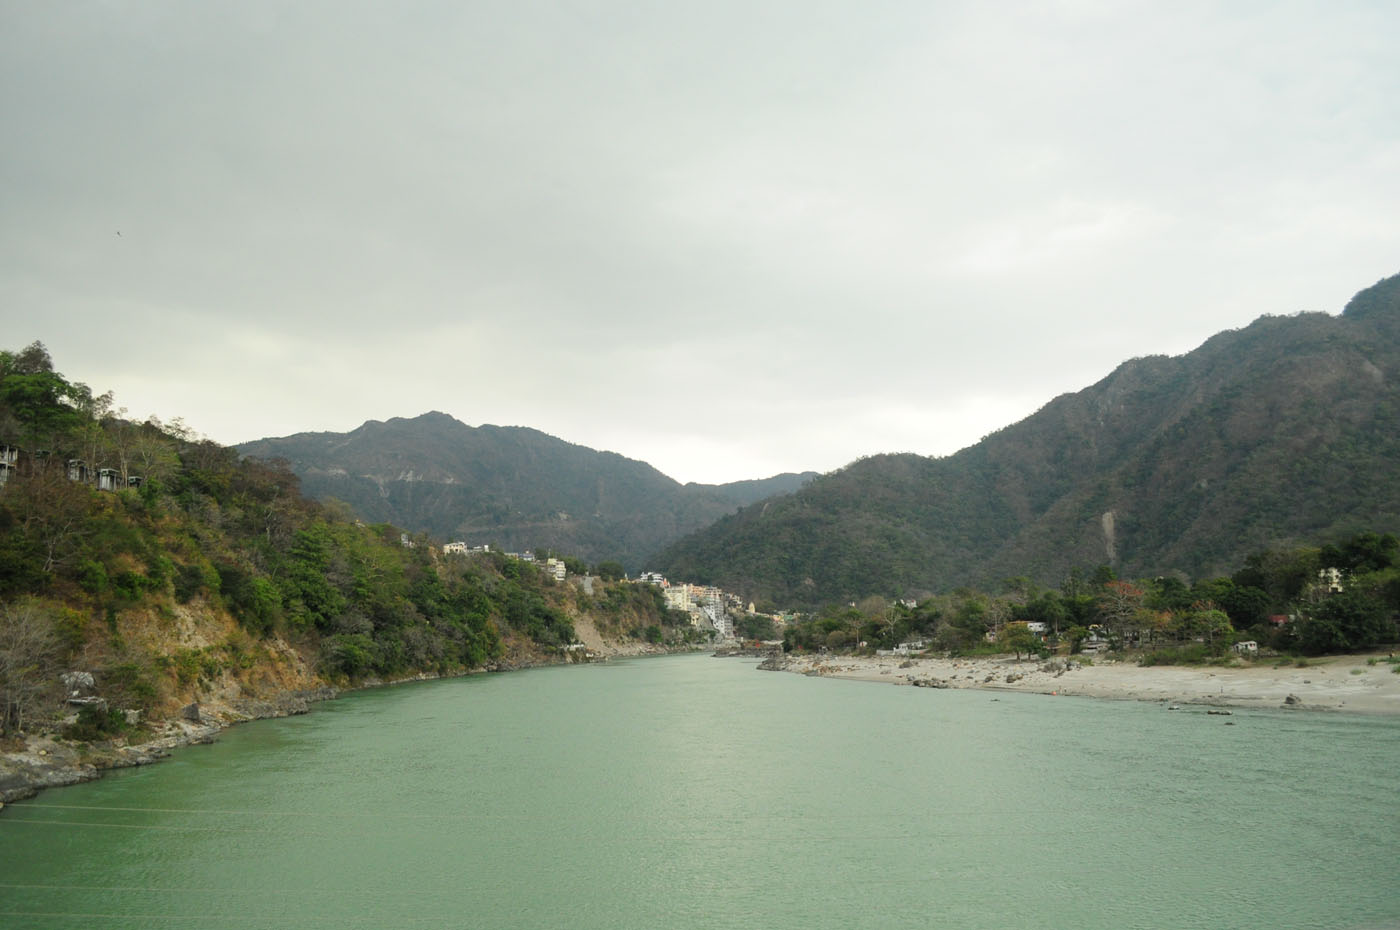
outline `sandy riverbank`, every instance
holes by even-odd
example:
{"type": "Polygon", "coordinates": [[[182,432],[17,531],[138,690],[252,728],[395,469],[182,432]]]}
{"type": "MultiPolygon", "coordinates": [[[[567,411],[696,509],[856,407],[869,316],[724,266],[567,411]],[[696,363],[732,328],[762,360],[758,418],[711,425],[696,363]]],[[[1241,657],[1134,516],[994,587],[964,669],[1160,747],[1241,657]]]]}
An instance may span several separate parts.
{"type": "Polygon", "coordinates": [[[1017,661],[1011,657],[961,659],[833,656],[788,656],[784,670],[803,674],[939,688],[969,688],[1020,691],[1043,694],[1240,707],[1279,708],[1293,696],[1292,709],[1400,715],[1400,677],[1380,652],[1376,665],[1367,664],[1372,655],[1337,656],[1310,660],[1306,668],[1265,659],[1239,667],[1140,667],[1130,661],[1111,662],[1100,658],[1088,665],[1031,659],[1017,661]]]}

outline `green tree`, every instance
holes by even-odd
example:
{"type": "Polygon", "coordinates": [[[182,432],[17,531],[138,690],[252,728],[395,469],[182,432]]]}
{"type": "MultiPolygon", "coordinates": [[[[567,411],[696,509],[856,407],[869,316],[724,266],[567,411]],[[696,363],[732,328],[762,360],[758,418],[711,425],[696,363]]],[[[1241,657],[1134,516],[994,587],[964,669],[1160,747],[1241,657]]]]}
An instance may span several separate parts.
{"type": "Polygon", "coordinates": [[[626,573],[623,565],[616,561],[602,561],[595,566],[594,573],[604,581],[615,581],[624,578],[626,573]]]}
{"type": "Polygon", "coordinates": [[[1042,622],[1052,634],[1058,636],[1070,616],[1064,600],[1058,591],[1048,590],[1039,593],[1015,610],[1013,614],[1016,620],[1042,622]]]}
{"type": "Polygon", "coordinates": [[[330,673],[353,677],[366,673],[373,669],[378,661],[376,645],[368,635],[357,633],[334,635],[323,641],[321,656],[322,667],[330,673]]]}
{"type": "Polygon", "coordinates": [[[18,425],[20,440],[30,448],[59,446],[61,438],[82,426],[86,419],[82,407],[92,401],[91,392],[82,384],[71,384],[60,374],[54,371],[47,351],[41,343],[35,342],[18,354],[0,352],[0,415],[18,425]]]}
{"type": "Polygon", "coordinates": [[[1014,652],[1017,660],[1024,654],[1040,653],[1044,648],[1026,622],[1012,622],[1006,624],[997,635],[997,644],[1004,650],[1014,652]]]}
{"type": "Polygon", "coordinates": [[[1325,545],[1319,550],[1318,563],[1321,568],[1337,568],[1348,574],[1364,574],[1383,570],[1394,564],[1400,547],[1400,542],[1395,535],[1389,533],[1382,535],[1372,531],[1359,534],[1343,543],[1325,545]]]}
{"type": "Polygon", "coordinates": [[[736,620],[735,631],[743,640],[772,640],[778,637],[776,628],[771,618],[763,615],[745,613],[736,620]]]}
{"type": "Polygon", "coordinates": [[[1319,566],[1319,551],[1315,549],[1300,549],[1281,551],[1268,551],[1254,554],[1246,558],[1244,567],[1235,573],[1231,578],[1237,585],[1264,590],[1274,605],[1287,604],[1297,599],[1316,578],[1319,566]]]}
{"type": "Polygon", "coordinates": [[[1179,632],[1189,638],[1201,640],[1213,647],[1226,645],[1233,630],[1229,617],[1226,613],[1209,604],[1199,604],[1195,609],[1176,616],[1175,626],[1179,632]]]}
{"type": "Polygon", "coordinates": [[[1197,599],[1188,585],[1177,577],[1165,576],[1156,579],[1148,585],[1145,606],[1155,610],[1176,611],[1187,609],[1197,599]]]}
{"type": "Polygon", "coordinates": [[[1373,646],[1387,638],[1388,626],[1384,604],[1376,594],[1359,586],[1353,585],[1340,592],[1326,597],[1312,607],[1300,610],[1296,630],[1299,648],[1309,654],[1318,654],[1350,651],[1373,646]]]}

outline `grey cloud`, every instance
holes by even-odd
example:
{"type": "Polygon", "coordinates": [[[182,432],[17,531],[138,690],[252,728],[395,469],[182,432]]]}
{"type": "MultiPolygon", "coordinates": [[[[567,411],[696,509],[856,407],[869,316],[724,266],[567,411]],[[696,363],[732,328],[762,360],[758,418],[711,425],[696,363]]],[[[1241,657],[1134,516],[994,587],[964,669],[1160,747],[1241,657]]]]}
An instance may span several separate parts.
{"type": "Polygon", "coordinates": [[[1400,16],[1389,4],[877,4],[564,5],[553,3],[215,3],[0,4],[0,110],[14,142],[0,151],[0,319],[16,344],[44,338],[64,372],[228,441],[444,408],[471,423],[514,421],[658,462],[684,480],[753,477],[756,469],[830,467],[885,448],[951,452],[1060,392],[1088,384],[1130,355],[1182,351],[1262,313],[1338,309],[1352,292],[1396,270],[1400,185],[1400,76],[1390,47],[1400,16]]]}

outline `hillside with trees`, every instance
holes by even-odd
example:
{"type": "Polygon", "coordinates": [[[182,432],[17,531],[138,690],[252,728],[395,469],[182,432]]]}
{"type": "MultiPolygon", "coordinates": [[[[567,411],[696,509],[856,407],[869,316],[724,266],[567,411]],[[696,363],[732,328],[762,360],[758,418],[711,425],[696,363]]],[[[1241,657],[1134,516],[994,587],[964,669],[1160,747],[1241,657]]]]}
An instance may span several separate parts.
{"type": "Polygon", "coordinates": [[[322,504],[301,496],[298,478],[284,466],[257,460],[168,424],[129,421],[111,400],[58,373],[42,344],[0,354],[0,736],[79,714],[66,731],[89,739],[126,733],[134,721],[165,717],[196,701],[240,708],[288,691],[571,659],[579,622],[616,641],[684,642],[693,633],[651,586],[595,578],[587,592],[572,582],[559,582],[531,563],[498,555],[443,554],[429,538],[386,523],[364,524],[343,506],[322,504]],[[65,708],[68,672],[76,672],[95,701],[65,708]]]}
{"type": "Polygon", "coordinates": [[[542,547],[573,554],[588,561],[617,560],[633,573],[643,568],[645,557],[673,541],[759,499],[795,490],[815,473],[790,474],[720,485],[680,484],[644,462],[570,443],[527,427],[468,426],[443,413],[433,412],[416,417],[367,422],[349,433],[307,433],[240,444],[240,452],[263,459],[285,459],[310,497],[343,501],[366,520],[386,522],[436,536],[521,551],[542,547]]]}
{"type": "Polygon", "coordinates": [[[666,549],[653,563],[663,571],[779,603],[815,605],[881,594],[918,598],[968,585],[989,586],[1006,577],[1024,576],[1039,584],[1058,584],[1074,567],[1107,564],[1121,575],[1199,578],[1230,571],[1252,552],[1346,537],[1369,529],[1400,527],[1400,275],[1360,292],[1338,317],[1320,313],[1262,317],[1246,328],[1220,333],[1188,355],[1134,359],[1086,390],[1057,398],[1033,415],[952,456],[875,455],[821,477],[791,495],[751,505],[666,549]]]}

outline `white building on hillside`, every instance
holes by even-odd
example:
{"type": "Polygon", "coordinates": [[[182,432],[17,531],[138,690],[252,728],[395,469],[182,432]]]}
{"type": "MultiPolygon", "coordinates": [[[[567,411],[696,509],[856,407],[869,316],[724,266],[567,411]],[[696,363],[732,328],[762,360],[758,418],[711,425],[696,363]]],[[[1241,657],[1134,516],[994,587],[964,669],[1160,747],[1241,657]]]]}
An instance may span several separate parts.
{"type": "Polygon", "coordinates": [[[664,588],[663,593],[667,607],[671,609],[689,611],[692,606],[689,585],[676,585],[664,588]]]}

